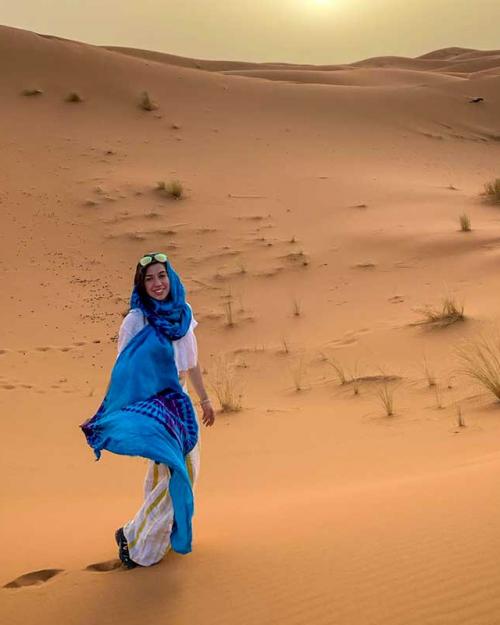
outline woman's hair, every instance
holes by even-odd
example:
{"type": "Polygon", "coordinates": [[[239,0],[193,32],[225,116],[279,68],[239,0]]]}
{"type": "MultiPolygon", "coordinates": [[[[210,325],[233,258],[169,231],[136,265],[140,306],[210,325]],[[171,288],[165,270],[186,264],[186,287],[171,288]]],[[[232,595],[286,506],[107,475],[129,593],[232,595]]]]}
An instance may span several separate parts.
{"type": "Polygon", "coordinates": [[[134,284],[141,299],[144,304],[147,305],[149,297],[146,291],[145,286],[145,278],[147,269],[153,265],[158,264],[163,265],[167,271],[167,264],[154,260],[144,267],[139,264],[137,265],[135,274],[134,279],[134,284]]]}

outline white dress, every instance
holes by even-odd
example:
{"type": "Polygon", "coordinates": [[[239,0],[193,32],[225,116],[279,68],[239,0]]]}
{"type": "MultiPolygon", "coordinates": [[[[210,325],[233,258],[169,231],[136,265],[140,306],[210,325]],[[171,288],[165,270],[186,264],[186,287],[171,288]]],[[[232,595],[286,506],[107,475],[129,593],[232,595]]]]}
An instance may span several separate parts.
{"type": "MultiPolygon", "coordinates": [[[[166,465],[158,464],[148,460],[148,467],[144,487],[144,502],[134,518],[124,525],[124,533],[128,544],[131,560],[143,566],[149,566],[160,561],[170,549],[170,537],[173,521],[173,507],[169,491],[170,471],[166,465]]],[[[175,362],[184,391],[187,392],[186,372],[196,366],[198,358],[197,344],[194,329],[198,325],[193,315],[190,327],[186,335],[180,339],[173,342],[175,362]]],[[[122,351],[131,339],[148,323],[140,309],[132,309],[124,319],[119,330],[118,343],[118,354],[122,351]]],[[[200,441],[186,457],[186,465],[193,487],[199,474],[200,458],[200,441]]]]}
{"type": "MultiPolygon", "coordinates": [[[[185,374],[187,370],[196,366],[198,358],[197,345],[196,337],[194,331],[198,324],[193,315],[191,322],[190,327],[186,335],[180,339],[172,342],[174,349],[175,364],[182,380],[185,384],[185,374]]],[[[118,355],[122,351],[131,339],[148,323],[141,310],[137,308],[131,310],[123,320],[119,330],[118,343],[118,355]]]]}

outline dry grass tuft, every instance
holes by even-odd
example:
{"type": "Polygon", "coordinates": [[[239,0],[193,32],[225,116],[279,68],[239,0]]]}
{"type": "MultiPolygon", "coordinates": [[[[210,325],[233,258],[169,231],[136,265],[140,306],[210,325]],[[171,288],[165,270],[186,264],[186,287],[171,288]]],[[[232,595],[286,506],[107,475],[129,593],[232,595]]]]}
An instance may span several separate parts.
{"type": "Polygon", "coordinates": [[[159,107],[158,106],[151,98],[148,92],[144,91],[141,95],[141,97],[139,103],[139,107],[143,110],[147,111],[151,111],[155,110],[159,107]]]}
{"type": "Polygon", "coordinates": [[[183,184],[178,180],[174,180],[167,184],[165,190],[167,194],[176,199],[182,198],[184,194],[183,184]]]}
{"type": "Polygon", "coordinates": [[[161,181],[157,182],[156,190],[176,199],[180,199],[184,196],[184,191],[182,183],[178,180],[174,180],[169,182],[161,181]]]}
{"type": "Polygon", "coordinates": [[[361,380],[358,363],[356,363],[350,372],[351,377],[350,382],[352,386],[354,395],[359,395],[360,390],[361,380]]]}
{"type": "Polygon", "coordinates": [[[281,342],[281,353],[285,354],[289,354],[290,352],[290,350],[288,342],[286,338],[287,337],[282,337],[281,342]]]}
{"type": "Polygon", "coordinates": [[[65,101],[69,103],[79,103],[83,102],[83,98],[76,92],[71,92],[65,97],[65,101]]]}
{"type": "Polygon", "coordinates": [[[441,409],[445,406],[443,406],[442,398],[441,389],[439,384],[435,384],[434,388],[436,404],[437,409],[441,409]]]}
{"type": "Polygon", "coordinates": [[[488,182],[484,186],[484,194],[487,199],[495,203],[500,203],[500,177],[488,182]]]}
{"type": "Polygon", "coordinates": [[[292,309],[293,315],[297,317],[301,315],[302,314],[301,301],[294,297],[292,300],[292,309]]]}
{"type": "Polygon", "coordinates": [[[290,368],[294,384],[295,391],[298,392],[304,390],[304,386],[303,381],[305,373],[306,366],[305,365],[305,361],[302,355],[296,364],[290,368]]]}
{"type": "Polygon", "coordinates": [[[500,399],[500,342],[498,337],[494,338],[481,337],[480,339],[470,342],[459,349],[458,353],[462,366],[461,372],[476,381],[490,392],[498,399],[500,399]]]}
{"type": "Polygon", "coordinates": [[[435,387],[436,385],[436,377],[434,371],[429,364],[426,357],[424,357],[423,362],[423,369],[426,380],[429,387],[435,387]]]}
{"type": "Polygon", "coordinates": [[[459,321],[465,321],[464,309],[464,305],[458,303],[456,299],[453,296],[449,295],[443,298],[441,308],[437,308],[427,307],[420,310],[425,317],[419,324],[429,324],[443,327],[448,326],[459,321]]]}
{"type": "Polygon", "coordinates": [[[214,359],[213,373],[209,378],[210,385],[213,389],[221,408],[221,412],[239,412],[242,408],[242,394],[239,389],[236,379],[234,362],[223,356],[214,359]]]}
{"type": "Polygon", "coordinates": [[[466,427],[466,425],[465,421],[463,417],[462,410],[460,406],[457,406],[456,410],[457,424],[458,427],[466,427]]]}
{"type": "Polygon", "coordinates": [[[234,321],[233,310],[233,304],[232,299],[230,296],[224,304],[224,311],[226,323],[226,326],[230,327],[234,327],[235,323],[234,321]]]}
{"type": "Polygon", "coordinates": [[[384,381],[377,391],[377,396],[384,409],[386,416],[390,417],[394,415],[394,390],[396,389],[390,387],[387,381],[384,381]]]}
{"type": "MultiPolygon", "coordinates": [[[[329,358],[323,354],[325,362],[334,369],[335,374],[338,380],[340,385],[345,385],[347,381],[346,373],[344,367],[340,362],[333,358],[329,358]]],[[[359,382],[359,378],[358,379],[359,382]]]]}
{"type": "Polygon", "coordinates": [[[470,232],[471,230],[471,223],[470,219],[468,215],[464,213],[464,214],[460,215],[459,220],[460,226],[460,230],[463,232],[470,232]]]}

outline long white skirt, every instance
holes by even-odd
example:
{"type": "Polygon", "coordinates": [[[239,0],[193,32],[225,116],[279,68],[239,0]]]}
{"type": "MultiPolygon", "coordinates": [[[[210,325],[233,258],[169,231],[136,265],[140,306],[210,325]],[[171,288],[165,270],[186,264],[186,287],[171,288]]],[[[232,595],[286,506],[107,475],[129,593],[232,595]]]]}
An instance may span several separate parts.
{"type": "MultiPolygon", "coordinates": [[[[148,460],[148,468],[144,485],[144,501],[134,518],[124,525],[124,534],[127,541],[131,560],[142,566],[150,566],[160,561],[170,549],[170,536],[174,518],[173,506],[169,491],[170,471],[167,466],[148,460]]],[[[186,457],[186,466],[194,489],[198,477],[200,466],[200,440],[186,457]]]]}

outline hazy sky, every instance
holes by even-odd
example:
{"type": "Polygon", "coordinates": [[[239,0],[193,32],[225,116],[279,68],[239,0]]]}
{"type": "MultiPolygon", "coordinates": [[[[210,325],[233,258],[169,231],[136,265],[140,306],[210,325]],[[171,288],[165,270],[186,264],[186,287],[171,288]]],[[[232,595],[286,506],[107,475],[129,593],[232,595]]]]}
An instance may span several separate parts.
{"type": "Polygon", "coordinates": [[[500,0],[79,0],[10,0],[1,4],[0,19],[3,24],[91,43],[117,45],[161,51],[184,56],[211,59],[324,63],[350,62],[373,56],[386,55],[416,56],[441,47],[458,46],[485,49],[500,48],[500,0]]]}

